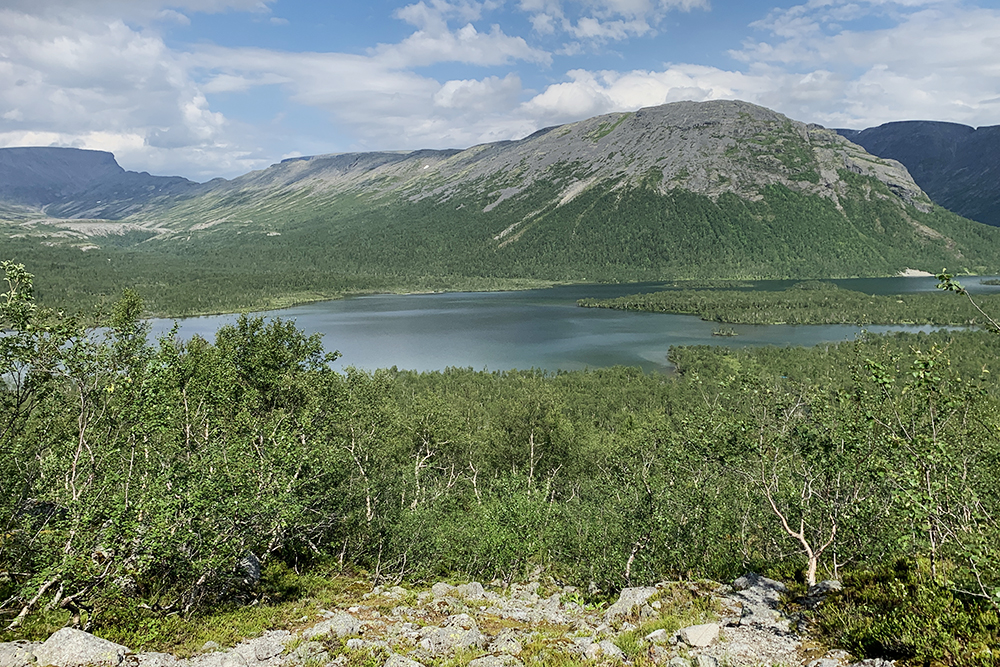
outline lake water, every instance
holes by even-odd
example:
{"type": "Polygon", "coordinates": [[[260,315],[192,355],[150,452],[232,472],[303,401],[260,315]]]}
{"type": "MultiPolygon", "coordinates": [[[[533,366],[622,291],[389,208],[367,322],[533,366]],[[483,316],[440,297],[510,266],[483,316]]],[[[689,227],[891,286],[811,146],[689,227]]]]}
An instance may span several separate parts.
{"type": "MultiPolygon", "coordinates": [[[[732,325],[738,337],[712,336],[712,331],[721,325],[693,317],[577,307],[576,300],[587,297],[606,298],[659,289],[661,282],[614,285],[574,285],[514,292],[366,296],[311,304],[259,314],[293,320],[307,333],[321,333],[327,350],[339,350],[343,355],[337,367],[353,366],[370,370],[395,366],[401,369],[440,370],[449,367],[469,367],[479,370],[538,369],[571,370],[619,365],[639,366],[647,371],[670,371],[667,352],[672,345],[712,344],[739,347],[751,345],[805,346],[855,339],[862,327],[843,325],[732,325]]],[[[875,295],[935,290],[935,278],[882,278],[833,281],[843,286],[875,295]]],[[[177,320],[182,339],[198,334],[211,340],[219,327],[237,320],[234,314],[177,320]]],[[[937,327],[868,326],[867,331],[930,331],[937,327]]],[[[759,281],[754,289],[782,289],[797,281],[759,281]]],[[[1000,287],[979,285],[979,278],[963,281],[973,292],[997,291],[1000,287]]],[[[154,335],[167,332],[174,323],[170,320],[153,320],[154,335]]]]}

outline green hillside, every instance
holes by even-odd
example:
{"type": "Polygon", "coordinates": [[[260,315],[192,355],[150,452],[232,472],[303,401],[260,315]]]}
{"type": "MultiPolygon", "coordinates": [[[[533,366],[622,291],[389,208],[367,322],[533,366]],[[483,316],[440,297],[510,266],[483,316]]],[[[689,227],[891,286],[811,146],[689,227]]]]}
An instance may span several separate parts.
{"type": "Polygon", "coordinates": [[[771,111],[741,102],[670,104],[629,114],[614,114],[540,132],[520,141],[478,146],[466,150],[336,155],[287,161],[230,181],[206,184],[182,196],[157,198],[121,221],[99,221],[9,218],[0,254],[23,261],[36,275],[41,300],[62,307],[81,307],[129,286],[138,290],[154,313],[181,314],[272,307],[360,292],[505,289],[571,281],[616,282],[686,279],[818,278],[893,275],[907,268],[975,273],[1000,273],[1000,230],[967,220],[933,205],[899,164],[871,156],[830,130],[797,123],[771,111]]]}

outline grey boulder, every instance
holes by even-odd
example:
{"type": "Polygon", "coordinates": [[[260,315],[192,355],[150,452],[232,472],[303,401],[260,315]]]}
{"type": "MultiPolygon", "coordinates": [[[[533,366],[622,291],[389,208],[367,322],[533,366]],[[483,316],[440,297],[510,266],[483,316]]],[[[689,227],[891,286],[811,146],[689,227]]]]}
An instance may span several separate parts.
{"type": "Polygon", "coordinates": [[[34,652],[39,665],[53,665],[57,667],[87,667],[109,666],[114,667],[123,663],[126,656],[132,652],[126,647],[79,630],[68,628],[62,628],[51,636],[40,646],[34,652]]]}
{"type": "Polygon", "coordinates": [[[10,643],[0,643],[0,667],[23,667],[35,663],[37,659],[33,651],[41,644],[24,642],[12,642],[10,643]]]}
{"type": "Polygon", "coordinates": [[[638,614],[640,609],[648,599],[654,596],[659,590],[654,587],[635,587],[633,588],[626,588],[622,590],[618,600],[605,612],[604,619],[605,624],[613,625],[627,617],[638,614]]]}
{"type": "Polygon", "coordinates": [[[720,626],[716,623],[708,623],[684,628],[679,631],[680,640],[689,646],[698,648],[708,647],[718,639],[720,635],[720,626]]]}
{"type": "Polygon", "coordinates": [[[360,622],[352,616],[344,612],[335,612],[332,617],[315,625],[302,633],[307,640],[330,635],[342,638],[347,636],[359,634],[361,627],[360,622]]]}
{"type": "Polygon", "coordinates": [[[459,614],[450,617],[446,620],[442,627],[429,629],[420,642],[420,647],[432,654],[437,654],[452,651],[459,648],[464,649],[475,647],[480,648],[484,643],[485,639],[474,620],[468,614],[459,614]]]}

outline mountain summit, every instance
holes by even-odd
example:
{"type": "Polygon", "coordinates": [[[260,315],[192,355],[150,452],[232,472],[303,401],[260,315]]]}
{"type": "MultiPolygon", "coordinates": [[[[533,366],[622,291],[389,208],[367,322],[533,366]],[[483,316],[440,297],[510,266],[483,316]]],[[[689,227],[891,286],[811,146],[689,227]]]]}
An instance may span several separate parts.
{"type": "MultiPolygon", "coordinates": [[[[137,267],[122,280],[140,279],[167,256],[171,271],[206,287],[216,283],[259,285],[262,292],[330,295],[345,290],[510,285],[512,281],[635,281],[692,278],[814,278],[896,274],[906,269],[994,272],[1000,270],[1000,231],[962,218],[935,205],[898,161],[876,157],[832,130],[797,122],[761,106],[733,101],[672,103],[628,113],[613,113],[536,132],[521,140],[484,144],[461,150],[335,154],[291,159],[228,181],[219,180],[136,201],[117,226],[93,225],[105,237],[89,236],[87,224],[68,222],[57,245],[115,253],[137,267]],[[114,229],[128,230],[131,240],[109,241],[114,229]]],[[[61,229],[58,220],[20,226],[37,235],[61,229]]],[[[150,285],[168,282],[149,275],[150,285]]]]}

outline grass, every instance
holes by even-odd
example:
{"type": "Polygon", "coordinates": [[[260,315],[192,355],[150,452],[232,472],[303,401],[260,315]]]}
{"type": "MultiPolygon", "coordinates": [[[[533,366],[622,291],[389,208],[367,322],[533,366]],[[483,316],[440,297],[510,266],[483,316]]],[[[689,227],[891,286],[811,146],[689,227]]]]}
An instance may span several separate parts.
{"type": "MultiPolygon", "coordinates": [[[[306,626],[317,620],[318,609],[336,608],[357,600],[371,589],[370,582],[358,575],[318,571],[310,573],[297,574],[276,562],[263,575],[258,604],[221,606],[210,613],[185,617],[179,614],[162,615],[130,605],[117,609],[113,614],[98,619],[95,634],[138,651],[163,651],[184,657],[196,654],[207,641],[214,641],[225,647],[230,647],[249,637],[258,636],[266,630],[286,629],[292,631],[306,626]]],[[[38,627],[34,635],[43,638],[65,623],[68,617],[55,627],[51,620],[46,627],[38,627]]]]}
{"type": "Polygon", "coordinates": [[[713,582],[698,581],[696,582],[674,582],[664,588],[645,602],[659,613],[658,617],[644,621],[636,629],[623,633],[616,638],[615,643],[630,660],[645,655],[651,643],[644,638],[653,632],[662,629],[671,635],[683,628],[709,622],[718,618],[718,609],[710,594],[719,586],[713,582]]]}

